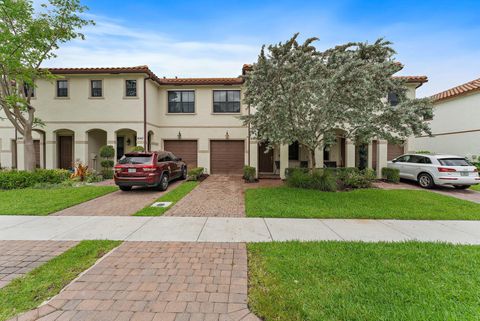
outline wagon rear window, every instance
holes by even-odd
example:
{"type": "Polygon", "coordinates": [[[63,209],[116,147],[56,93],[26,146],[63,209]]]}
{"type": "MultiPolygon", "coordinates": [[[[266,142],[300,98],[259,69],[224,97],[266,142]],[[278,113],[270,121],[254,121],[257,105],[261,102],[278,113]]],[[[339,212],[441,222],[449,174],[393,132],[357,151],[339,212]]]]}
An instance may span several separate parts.
{"type": "Polygon", "coordinates": [[[152,155],[138,156],[140,155],[125,155],[119,160],[119,164],[151,164],[152,162],[152,155]]]}
{"type": "Polygon", "coordinates": [[[465,159],[461,158],[446,158],[442,159],[438,159],[439,163],[444,166],[473,166],[470,162],[465,159]]]}

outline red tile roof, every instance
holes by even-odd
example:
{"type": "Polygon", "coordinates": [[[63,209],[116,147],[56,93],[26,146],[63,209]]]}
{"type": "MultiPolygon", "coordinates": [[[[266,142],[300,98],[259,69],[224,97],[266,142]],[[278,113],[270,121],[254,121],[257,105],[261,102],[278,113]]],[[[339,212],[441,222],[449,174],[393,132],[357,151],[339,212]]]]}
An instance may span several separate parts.
{"type": "Polygon", "coordinates": [[[467,94],[472,92],[479,91],[480,91],[480,78],[479,78],[463,84],[449,89],[431,96],[431,97],[435,103],[436,102],[467,94]]]}
{"type": "Polygon", "coordinates": [[[151,79],[155,81],[160,85],[238,85],[243,84],[244,80],[240,77],[230,78],[160,78],[153,73],[147,66],[136,66],[132,67],[118,67],[96,68],[47,68],[53,74],[109,74],[140,73],[148,75],[151,79]]]}

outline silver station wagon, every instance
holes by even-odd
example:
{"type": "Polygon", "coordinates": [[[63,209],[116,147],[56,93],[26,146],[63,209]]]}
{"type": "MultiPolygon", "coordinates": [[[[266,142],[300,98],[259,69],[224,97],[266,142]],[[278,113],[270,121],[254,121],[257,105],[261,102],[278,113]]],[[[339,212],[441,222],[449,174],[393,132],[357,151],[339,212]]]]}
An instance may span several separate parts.
{"type": "Polygon", "coordinates": [[[480,178],[477,168],[466,159],[462,157],[451,155],[429,154],[405,154],[388,162],[388,168],[394,168],[400,170],[400,178],[417,181],[422,188],[432,188],[436,185],[450,185],[458,189],[465,189],[480,183],[480,178]]]}

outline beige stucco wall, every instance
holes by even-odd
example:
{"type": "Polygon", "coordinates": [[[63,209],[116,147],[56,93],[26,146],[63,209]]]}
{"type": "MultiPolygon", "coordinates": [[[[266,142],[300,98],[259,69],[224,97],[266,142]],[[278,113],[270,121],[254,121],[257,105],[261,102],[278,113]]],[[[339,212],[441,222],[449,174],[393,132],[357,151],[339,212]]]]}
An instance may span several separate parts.
{"type": "Polygon", "coordinates": [[[480,155],[480,93],[476,92],[469,95],[461,96],[447,100],[441,101],[434,105],[434,116],[432,121],[430,121],[433,137],[419,137],[410,139],[409,150],[428,150],[432,152],[452,154],[469,157],[473,155],[480,155]]]}

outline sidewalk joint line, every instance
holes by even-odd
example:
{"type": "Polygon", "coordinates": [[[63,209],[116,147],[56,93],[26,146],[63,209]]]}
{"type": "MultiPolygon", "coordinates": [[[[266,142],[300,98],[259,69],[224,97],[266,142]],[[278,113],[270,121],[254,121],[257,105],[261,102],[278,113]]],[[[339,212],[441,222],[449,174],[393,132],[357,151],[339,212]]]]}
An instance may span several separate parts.
{"type": "Polygon", "coordinates": [[[209,220],[209,217],[206,217],[205,221],[199,233],[195,242],[199,242],[199,239],[206,225],[208,220],[209,220]]]}
{"type": "Polygon", "coordinates": [[[414,236],[410,235],[409,234],[405,232],[400,230],[401,229],[395,228],[395,227],[388,224],[387,224],[385,220],[379,220],[380,223],[384,225],[384,226],[393,230],[409,238],[414,240],[415,238],[414,236]]]}
{"type": "Polygon", "coordinates": [[[334,230],[327,224],[323,221],[325,220],[319,219],[318,220],[325,226],[336,235],[342,240],[345,241],[345,239],[339,234],[334,230]]]}
{"type": "Polygon", "coordinates": [[[124,241],[128,241],[128,240],[132,235],[138,231],[148,223],[152,220],[153,220],[154,217],[149,217],[147,220],[136,229],[129,234],[124,237],[123,240],[124,241]]]}
{"type": "Polygon", "coordinates": [[[270,236],[270,238],[273,242],[274,241],[273,236],[270,230],[265,218],[262,218],[265,225],[270,236]]]}

